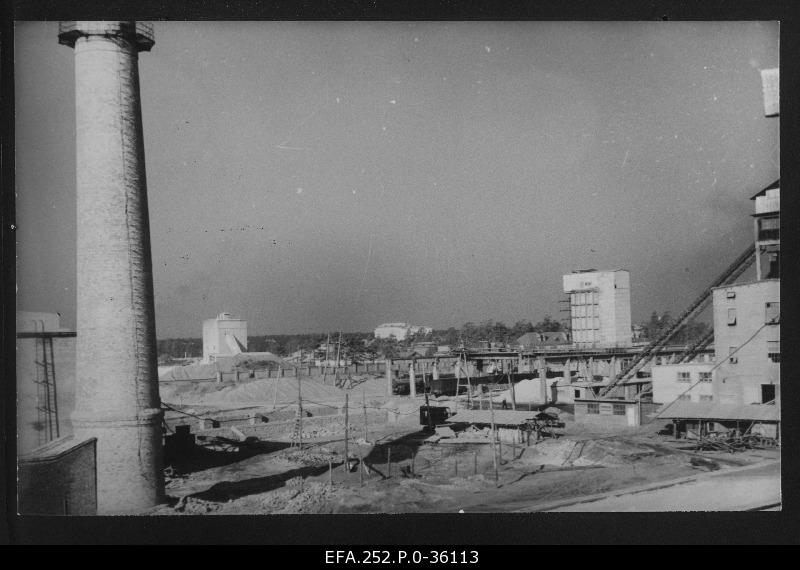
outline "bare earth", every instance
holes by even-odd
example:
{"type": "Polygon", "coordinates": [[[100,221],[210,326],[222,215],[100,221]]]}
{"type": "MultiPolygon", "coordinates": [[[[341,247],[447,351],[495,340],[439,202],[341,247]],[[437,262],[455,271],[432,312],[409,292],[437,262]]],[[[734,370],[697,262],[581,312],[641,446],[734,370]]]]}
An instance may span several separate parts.
{"type": "MultiPolygon", "coordinates": [[[[497,482],[489,443],[424,442],[428,435],[420,431],[417,409],[423,398],[396,397],[379,404],[386,383],[381,378],[369,378],[351,390],[351,401],[397,410],[397,422],[369,430],[365,441],[363,430],[351,431],[349,457],[364,459],[349,473],[344,464],[344,432],[333,427],[316,439],[304,439],[303,449],[292,447],[290,437],[207,446],[201,441],[191,455],[167,469],[167,503],[142,514],[233,514],[471,512],[505,512],[543,510],[693,510],[721,510],[757,507],[779,499],[779,449],[753,450],[735,454],[705,453],[701,456],[686,450],[688,444],[655,434],[661,424],[651,424],[610,434],[591,433],[565,415],[566,427],[557,438],[549,438],[525,448],[502,445],[497,482]],[[659,490],[626,494],[624,490],[640,490],[659,481],[669,485],[659,490]],[[774,466],[740,471],[743,466],[770,463],[774,466]],[[750,491],[751,501],[730,500],[750,491]],[[727,499],[711,499],[711,488],[727,499]],[[578,503],[580,497],[594,496],[591,502],[578,503]]],[[[241,409],[246,401],[235,394],[228,403],[217,394],[207,398],[204,390],[183,390],[186,395],[204,396],[191,410],[202,415],[212,402],[218,416],[227,408],[241,409]]],[[[344,392],[331,386],[310,386],[313,380],[303,381],[304,392],[325,399],[328,408],[343,404],[344,392]]],[[[274,385],[245,387],[251,394],[274,395],[274,385]]],[[[289,419],[291,410],[278,405],[275,420],[289,419]]],[[[268,414],[271,406],[262,399],[252,405],[268,414]]],[[[290,386],[281,386],[285,407],[290,401],[290,386]]],[[[193,404],[188,398],[181,398],[184,405],[193,404]]]]}

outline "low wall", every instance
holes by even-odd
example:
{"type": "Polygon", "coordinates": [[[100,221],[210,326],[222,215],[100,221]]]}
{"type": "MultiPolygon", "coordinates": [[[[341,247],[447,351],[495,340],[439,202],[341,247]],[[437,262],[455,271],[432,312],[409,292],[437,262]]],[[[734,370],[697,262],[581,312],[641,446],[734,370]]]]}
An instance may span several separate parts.
{"type": "MultiPolygon", "coordinates": [[[[255,437],[262,440],[285,439],[291,437],[295,426],[295,419],[289,420],[254,424],[240,423],[234,426],[237,430],[246,437],[255,437]]],[[[344,431],[345,414],[335,414],[307,417],[302,418],[302,423],[304,438],[310,438],[315,431],[325,430],[333,432],[344,431]]],[[[389,414],[386,410],[372,410],[367,411],[367,428],[381,428],[386,425],[389,414]]],[[[362,410],[350,408],[349,425],[351,431],[356,433],[363,433],[364,425],[364,415],[362,410]]],[[[235,439],[239,437],[230,427],[221,427],[211,429],[199,430],[194,433],[199,436],[217,436],[235,439]]]]}
{"type": "Polygon", "coordinates": [[[18,507],[20,515],[97,515],[96,456],[96,437],[78,442],[72,437],[58,439],[18,458],[18,507]]]}

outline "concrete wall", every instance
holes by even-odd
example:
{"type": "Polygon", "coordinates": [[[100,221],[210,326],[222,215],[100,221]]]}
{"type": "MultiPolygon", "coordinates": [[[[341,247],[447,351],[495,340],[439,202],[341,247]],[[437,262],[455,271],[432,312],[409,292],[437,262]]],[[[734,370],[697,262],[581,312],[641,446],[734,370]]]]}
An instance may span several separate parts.
{"type": "Polygon", "coordinates": [[[763,281],[717,288],[713,292],[714,322],[716,360],[720,362],[728,356],[731,349],[739,347],[761,328],[757,335],[734,354],[735,362],[728,358],[716,369],[712,385],[715,402],[739,404],[761,403],[762,385],[774,385],[778,402],[780,398],[780,362],[773,362],[768,355],[773,346],[779,349],[780,333],[780,323],[765,325],[767,312],[766,303],[780,304],[780,280],[773,279],[763,281]],[[730,310],[735,311],[735,323],[732,317],[730,310]]]}
{"type": "MultiPolygon", "coordinates": [[[[234,426],[247,437],[256,437],[263,440],[278,439],[284,439],[290,437],[294,429],[295,419],[283,421],[260,423],[251,426],[245,422],[234,426]]],[[[303,429],[304,437],[310,437],[315,430],[327,429],[334,432],[344,430],[345,417],[343,413],[332,415],[322,415],[303,418],[303,429]]],[[[386,410],[367,409],[367,426],[377,428],[385,426],[387,422],[392,423],[398,421],[400,416],[386,410]]],[[[355,437],[363,436],[364,416],[361,407],[351,406],[348,421],[351,432],[355,437]]],[[[220,436],[235,439],[235,435],[229,428],[221,427],[217,428],[197,431],[197,435],[220,436]]]]}
{"type": "Polygon", "coordinates": [[[664,404],[670,403],[679,398],[683,392],[692,387],[683,399],[687,399],[693,402],[700,402],[711,401],[713,393],[711,380],[700,382],[700,372],[709,373],[713,367],[714,363],[696,363],[670,364],[654,366],[650,369],[653,388],[653,401],[664,404]],[[688,381],[679,381],[679,373],[688,374],[688,381]]]}
{"type": "Polygon", "coordinates": [[[70,437],[57,440],[37,449],[33,452],[20,458],[18,465],[18,513],[26,515],[97,515],[96,458],[96,439],[77,441],[70,437]]]}

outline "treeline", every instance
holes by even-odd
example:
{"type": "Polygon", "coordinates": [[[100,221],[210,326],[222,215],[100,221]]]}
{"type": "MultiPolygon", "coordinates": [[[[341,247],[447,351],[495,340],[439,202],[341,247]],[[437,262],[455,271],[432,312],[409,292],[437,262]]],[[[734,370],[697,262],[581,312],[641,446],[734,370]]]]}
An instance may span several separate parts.
{"type": "MultiPolygon", "coordinates": [[[[690,320],[676,331],[669,344],[680,345],[690,344],[706,335],[711,329],[710,325],[704,322],[690,320]]],[[[660,315],[655,310],[651,315],[649,320],[641,324],[645,338],[644,340],[655,340],[662,334],[675,324],[675,320],[668,311],[660,315]]]]}
{"type": "MultiPolygon", "coordinates": [[[[469,322],[459,328],[453,327],[443,330],[435,330],[431,333],[414,335],[401,342],[393,339],[375,339],[372,332],[343,333],[341,338],[340,357],[361,360],[397,356],[411,347],[422,342],[455,347],[462,344],[469,347],[483,341],[511,344],[524,334],[530,332],[557,332],[563,330],[561,323],[547,315],[537,323],[522,319],[510,327],[501,321],[486,320],[479,323],[469,322]]],[[[284,358],[301,350],[305,353],[313,351],[324,345],[329,338],[327,333],[310,333],[306,334],[248,336],[248,352],[270,352],[284,358]]],[[[202,357],[202,338],[159,339],[157,345],[159,357],[162,361],[186,357],[202,357]]],[[[654,311],[648,321],[641,323],[642,341],[654,340],[675,323],[669,312],[658,313],[654,311]]],[[[678,330],[670,344],[690,344],[704,336],[711,329],[705,322],[691,321],[678,330]]],[[[335,359],[339,333],[330,333],[330,358],[335,359]]]]}

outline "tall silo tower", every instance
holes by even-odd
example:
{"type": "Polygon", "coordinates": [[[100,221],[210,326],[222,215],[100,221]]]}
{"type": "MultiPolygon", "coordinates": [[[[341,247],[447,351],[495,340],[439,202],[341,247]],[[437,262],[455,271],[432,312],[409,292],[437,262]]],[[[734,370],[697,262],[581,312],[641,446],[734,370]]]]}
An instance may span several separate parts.
{"type": "Polygon", "coordinates": [[[151,25],[132,21],[75,21],[59,23],[59,43],[74,48],[76,89],[77,223],[77,298],[76,405],[72,419],[76,437],[97,437],[97,470],[98,510],[101,514],[130,512],[151,506],[161,501],[165,492],[162,467],[162,417],[158,386],[152,275],[137,53],[150,50],[154,43],[151,25]]]}

